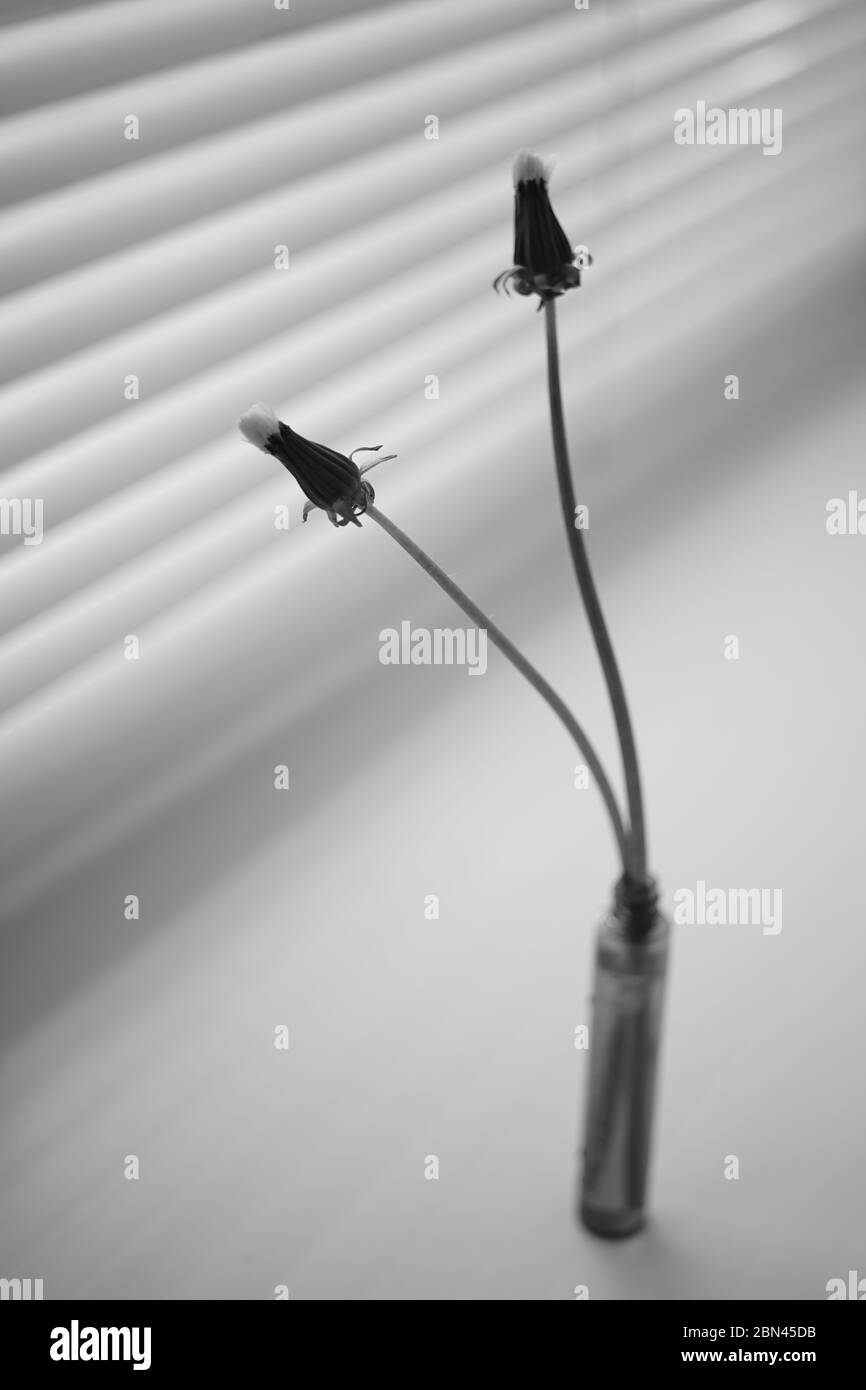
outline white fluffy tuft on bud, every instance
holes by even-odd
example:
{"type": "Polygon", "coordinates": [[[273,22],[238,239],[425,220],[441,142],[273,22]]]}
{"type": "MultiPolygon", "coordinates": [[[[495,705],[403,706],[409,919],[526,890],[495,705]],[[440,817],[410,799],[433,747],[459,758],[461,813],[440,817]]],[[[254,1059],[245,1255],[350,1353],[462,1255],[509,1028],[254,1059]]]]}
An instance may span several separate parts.
{"type": "Polygon", "coordinates": [[[538,154],[525,149],[518,152],[515,158],[513,168],[513,179],[515,187],[521,182],[541,180],[547,183],[552,175],[556,161],[555,156],[551,156],[546,159],[538,154]]]}
{"type": "Polygon", "coordinates": [[[246,439],[257,448],[266,451],[269,438],[280,435],[280,423],[272,408],[260,402],[251,406],[238,421],[238,427],[246,439]]]}

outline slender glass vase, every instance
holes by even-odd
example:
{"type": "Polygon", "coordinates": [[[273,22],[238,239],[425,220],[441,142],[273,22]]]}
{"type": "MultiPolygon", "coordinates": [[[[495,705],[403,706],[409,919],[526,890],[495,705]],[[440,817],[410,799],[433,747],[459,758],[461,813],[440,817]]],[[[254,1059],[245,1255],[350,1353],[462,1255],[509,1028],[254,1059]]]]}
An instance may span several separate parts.
{"type": "Polygon", "coordinates": [[[602,922],[598,932],[590,1042],[590,1060],[579,1206],[580,1219],[591,1232],[608,1237],[623,1237],[636,1233],[644,1224],[653,1126],[664,992],[669,946],[669,922],[658,910],[656,885],[639,887],[619,881],[613,909],[602,922]]]}

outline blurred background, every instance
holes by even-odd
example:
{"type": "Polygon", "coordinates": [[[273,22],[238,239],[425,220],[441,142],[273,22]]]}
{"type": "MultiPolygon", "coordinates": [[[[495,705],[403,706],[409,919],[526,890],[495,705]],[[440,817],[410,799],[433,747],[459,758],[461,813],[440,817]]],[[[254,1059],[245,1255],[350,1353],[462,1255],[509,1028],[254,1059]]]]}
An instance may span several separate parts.
{"type": "Polygon", "coordinates": [[[4,0],[0,38],[1,497],[44,499],[43,544],[0,535],[0,874],[2,878],[0,1276],[44,1278],[45,1298],[272,1298],[278,1285],[300,1299],[570,1299],[581,1284],[593,1299],[824,1298],[828,1279],[866,1270],[863,1084],[863,607],[866,537],[827,535],[827,501],[866,487],[863,466],[865,13],[853,0],[590,0],[415,0],[412,4],[245,0],[4,0]],[[589,543],[635,716],[647,793],[651,857],[668,909],[679,886],[781,888],[785,925],[775,937],[754,926],[678,927],[669,987],[651,1225],[637,1240],[610,1246],[581,1231],[572,1215],[587,1059],[573,1039],[589,1015],[593,935],[618,870],[598,795],[574,787],[577,754],[550,713],[493,651],[483,680],[457,667],[382,667],[381,629],[460,623],[441,594],[375,526],[336,532],[319,513],[300,528],[302,497],[286,473],[240,439],[235,417],[261,398],[304,434],[342,449],[381,443],[400,457],[373,474],[379,504],[469,590],[565,694],[618,775],[610,720],[567,560],[548,444],[542,318],[490,288],[512,259],[510,160],[522,145],[559,156],[551,195],[572,241],[590,246],[596,262],[559,314],[577,492],[590,509],[589,543]],[[782,110],[782,151],[673,143],[674,111],[697,104],[782,110]]]}

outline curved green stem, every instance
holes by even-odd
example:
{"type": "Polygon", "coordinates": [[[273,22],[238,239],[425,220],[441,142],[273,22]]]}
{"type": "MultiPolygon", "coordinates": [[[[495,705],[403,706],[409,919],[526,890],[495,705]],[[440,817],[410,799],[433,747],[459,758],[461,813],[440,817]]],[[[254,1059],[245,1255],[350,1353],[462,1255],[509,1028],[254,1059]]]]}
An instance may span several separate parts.
{"type": "Polygon", "coordinates": [[[626,785],[630,825],[628,838],[629,850],[627,870],[639,883],[645,883],[647,875],[646,838],[640,773],[634,736],[624,688],[591,570],[583,532],[575,526],[576,500],[569,461],[560,376],[555,299],[547,299],[545,307],[548,378],[553,445],[560,499],[573,566],[602,668],[617,728],[626,785]]]}
{"type": "Polygon", "coordinates": [[[605,770],[586,734],[566,704],[545,679],[510,640],[445,572],[390,519],[371,503],[367,506],[365,514],[378,524],[439,586],[462,610],[477,628],[486,630],[490,640],[532,686],[562,722],[574,740],[597,784],[609,814],[625,872],[629,870],[628,841],[618,805],[605,770]]]}

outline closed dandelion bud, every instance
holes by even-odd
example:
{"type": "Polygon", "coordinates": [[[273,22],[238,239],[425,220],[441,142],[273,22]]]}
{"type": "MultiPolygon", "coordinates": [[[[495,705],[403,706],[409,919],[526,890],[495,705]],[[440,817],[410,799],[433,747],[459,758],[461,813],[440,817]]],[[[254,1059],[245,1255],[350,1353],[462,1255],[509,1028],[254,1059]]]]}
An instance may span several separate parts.
{"type": "Polygon", "coordinates": [[[324,510],[334,526],[361,525],[358,520],[374,497],[373,488],[361,476],[374,464],[361,468],[354,462],[354,455],[348,457],[328,447],[305,438],[280,421],[271,407],[257,402],[238,420],[238,427],[245,438],[256,447],[277,459],[295,479],[308,499],[302,516],[305,521],[310,511],[317,508],[324,510]]]}
{"type": "Polygon", "coordinates": [[[516,157],[513,168],[515,195],[514,226],[514,266],[496,279],[495,288],[512,289],[523,295],[539,294],[541,302],[560,295],[570,288],[581,286],[581,268],[592,262],[585,247],[581,247],[580,262],[552,208],[547,189],[554,162],[528,151],[521,151],[516,157]]]}

